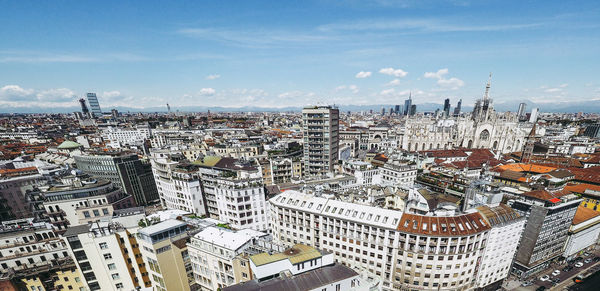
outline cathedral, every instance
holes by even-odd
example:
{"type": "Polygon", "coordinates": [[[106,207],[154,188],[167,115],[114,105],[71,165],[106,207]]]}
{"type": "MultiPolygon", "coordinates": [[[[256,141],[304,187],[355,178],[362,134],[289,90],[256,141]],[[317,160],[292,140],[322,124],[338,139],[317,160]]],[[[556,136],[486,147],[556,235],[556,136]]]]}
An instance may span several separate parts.
{"type": "Polygon", "coordinates": [[[472,148],[487,148],[504,153],[522,150],[525,141],[533,125],[528,123],[520,123],[516,114],[508,112],[500,114],[494,111],[493,100],[488,96],[491,85],[491,74],[483,98],[477,100],[472,113],[468,116],[448,117],[408,116],[403,129],[399,137],[399,147],[407,151],[442,149],[451,149],[459,147],[472,148]]]}

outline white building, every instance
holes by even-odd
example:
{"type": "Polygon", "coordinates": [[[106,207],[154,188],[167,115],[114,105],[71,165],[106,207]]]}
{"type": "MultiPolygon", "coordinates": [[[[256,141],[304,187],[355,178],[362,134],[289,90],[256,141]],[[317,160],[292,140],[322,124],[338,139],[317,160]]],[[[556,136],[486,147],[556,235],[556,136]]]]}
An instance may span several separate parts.
{"type": "Polygon", "coordinates": [[[395,160],[390,160],[383,165],[380,170],[381,172],[381,183],[384,185],[397,185],[399,184],[409,186],[413,186],[417,176],[417,166],[413,164],[406,163],[395,160]]]}
{"type": "Polygon", "coordinates": [[[570,259],[575,257],[578,253],[587,249],[595,245],[598,241],[600,233],[600,213],[583,205],[580,205],[577,210],[573,219],[572,224],[569,230],[567,240],[565,244],[563,257],[570,259]]]}
{"type": "Polygon", "coordinates": [[[134,128],[127,128],[109,127],[102,132],[102,137],[108,141],[107,146],[114,148],[119,148],[132,145],[136,146],[141,144],[147,139],[151,138],[152,132],[149,125],[139,125],[134,128]]]}
{"type": "Polygon", "coordinates": [[[242,256],[246,251],[254,246],[259,238],[266,238],[268,234],[250,229],[246,229],[235,231],[218,227],[208,227],[203,230],[192,237],[188,246],[195,282],[201,286],[202,290],[214,290],[252,279],[250,268],[247,257],[242,256]]]}
{"type": "Polygon", "coordinates": [[[288,272],[293,275],[297,275],[309,271],[318,269],[324,266],[335,264],[333,253],[324,253],[315,248],[301,244],[297,244],[287,249],[284,252],[272,254],[266,253],[262,253],[250,256],[250,266],[254,276],[253,277],[259,281],[278,276],[282,272],[288,272]]]}

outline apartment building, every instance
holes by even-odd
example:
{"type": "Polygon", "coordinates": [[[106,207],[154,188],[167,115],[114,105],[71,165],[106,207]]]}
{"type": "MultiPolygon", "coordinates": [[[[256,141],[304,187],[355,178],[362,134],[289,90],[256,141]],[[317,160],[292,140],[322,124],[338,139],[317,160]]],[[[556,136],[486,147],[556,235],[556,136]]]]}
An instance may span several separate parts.
{"type": "Polygon", "coordinates": [[[107,146],[114,148],[121,148],[127,146],[139,146],[143,144],[145,140],[150,139],[152,135],[152,129],[147,125],[139,125],[133,128],[121,128],[109,127],[102,131],[102,136],[107,142],[107,146]]]}
{"type": "Polygon", "coordinates": [[[135,199],[136,205],[141,206],[146,205],[149,201],[158,200],[158,194],[155,182],[150,165],[141,161],[137,154],[121,152],[97,152],[90,154],[83,154],[74,156],[77,168],[85,173],[98,178],[110,181],[135,199]]]}
{"type": "Polygon", "coordinates": [[[397,160],[389,160],[380,168],[381,174],[381,184],[387,184],[394,185],[401,184],[409,186],[413,186],[417,176],[417,166],[408,162],[401,161],[397,160]]]}
{"type": "Polygon", "coordinates": [[[151,286],[151,284],[136,236],[138,227],[137,222],[145,216],[142,208],[133,208],[114,216],[110,219],[89,224],[70,227],[63,235],[64,239],[68,246],[70,255],[75,259],[77,267],[90,291],[91,290],[132,290],[151,286]]]}
{"type": "Polygon", "coordinates": [[[201,290],[216,290],[245,281],[253,279],[247,252],[256,247],[259,239],[266,239],[268,234],[250,229],[245,229],[236,231],[219,227],[213,227],[211,226],[204,229],[192,237],[188,246],[189,253],[192,263],[195,282],[201,286],[201,290]]]}
{"type": "Polygon", "coordinates": [[[557,259],[562,255],[564,246],[568,236],[568,232],[578,207],[582,199],[573,194],[564,195],[564,192],[551,192],[544,190],[535,190],[521,194],[517,200],[513,200],[509,201],[509,205],[519,213],[519,215],[526,217],[527,221],[519,245],[516,256],[513,272],[522,278],[528,277],[548,268],[551,262],[557,259]]]}
{"type": "Polygon", "coordinates": [[[206,203],[203,197],[200,175],[198,172],[198,166],[193,165],[183,161],[184,157],[179,154],[170,154],[166,151],[152,151],[152,168],[161,203],[161,204],[169,209],[178,209],[193,213],[199,216],[206,215],[206,203]]]}
{"type": "Polygon", "coordinates": [[[338,162],[339,140],[339,110],[330,106],[313,106],[303,108],[302,112],[304,143],[304,174],[308,176],[319,176],[329,173],[333,173],[338,162]]]}
{"type": "Polygon", "coordinates": [[[83,224],[112,216],[112,212],[117,209],[132,208],[135,204],[133,197],[124,193],[110,181],[104,180],[97,180],[84,176],[63,176],[60,184],[52,184],[41,191],[44,198],[43,206],[55,230],[61,233],[65,232],[69,226],[74,226],[83,224]]]}
{"type": "Polygon", "coordinates": [[[568,235],[563,254],[563,257],[569,260],[574,258],[581,252],[594,247],[597,244],[600,233],[600,212],[590,208],[585,207],[585,205],[581,203],[578,207],[569,230],[568,235]]]}
{"type": "Polygon", "coordinates": [[[187,231],[188,227],[185,222],[171,219],[138,230],[138,239],[140,250],[146,264],[148,274],[153,289],[159,291],[189,291],[191,287],[195,282],[192,270],[192,266],[188,251],[187,245],[190,237],[187,231]]]}
{"type": "Polygon", "coordinates": [[[275,242],[293,244],[302,243],[334,253],[337,262],[368,274],[370,279],[381,278],[383,290],[410,290],[414,289],[435,290],[468,290],[479,286],[478,275],[481,265],[487,263],[483,254],[489,251],[490,240],[503,241],[501,236],[490,236],[490,230],[503,224],[491,225],[479,211],[449,216],[433,216],[413,214],[387,209],[345,202],[295,191],[286,191],[270,200],[272,225],[275,242]]]}
{"type": "Polygon", "coordinates": [[[45,178],[43,177],[35,166],[13,169],[0,169],[0,204],[6,204],[5,209],[7,210],[0,212],[0,219],[5,220],[17,219],[30,217],[33,215],[28,195],[27,194],[27,190],[31,190],[45,182],[45,178]]]}

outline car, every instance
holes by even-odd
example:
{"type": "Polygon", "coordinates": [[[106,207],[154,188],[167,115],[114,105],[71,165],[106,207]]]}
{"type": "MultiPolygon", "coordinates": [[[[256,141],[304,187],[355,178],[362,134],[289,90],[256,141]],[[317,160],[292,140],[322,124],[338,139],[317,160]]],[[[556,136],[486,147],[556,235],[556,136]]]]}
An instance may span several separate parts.
{"type": "Polygon", "coordinates": [[[524,282],[520,285],[523,287],[527,287],[533,285],[533,282],[531,281],[528,281],[524,282]]]}
{"type": "Polygon", "coordinates": [[[589,254],[590,253],[584,252],[583,256],[587,257],[587,256],[591,255],[589,254]]]}
{"type": "Polygon", "coordinates": [[[583,257],[577,257],[576,256],[575,261],[579,261],[583,260],[583,257]]]}
{"type": "Polygon", "coordinates": [[[573,268],[573,266],[569,265],[570,266],[566,266],[561,270],[564,272],[568,272],[572,270],[573,268]]]}
{"type": "Polygon", "coordinates": [[[594,257],[592,260],[595,262],[596,262],[600,261],[600,257],[598,256],[594,257]]]}
{"type": "Polygon", "coordinates": [[[548,281],[550,280],[550,276],[549,275],[545,275],[539,278],[541,279],[539,280],[544,281],[548,281]]]}
{"type": "Polygon", "coordinates": [[[536,291],[543,291],[547,289],[545,286],[541,286],[537,288],[536,291]]]}
{"type": "Polygon", "coordinates": [[[561,273],[560,272],[559,270],[555,270],[552,272],[552,276],[557,276],[561,273]]]}
{"type": "Polygon", "coordinates": [[[575,264],[575,267],[579,268],[583,266],[583,263],[581,262],[579,262],[575,264]]]}
{"type": "Polygon", "coordinates": [[[552,281],[553,283],[557,284],[561,281],[560,278],[556,277],[557,278],[553,278],[552,281]]]}
{"type": "Polygon", "coordinates": [[[586,259],[585,258],[584,263],[587,264],[592,262],[592,259],[590,258],[586,259]]]}

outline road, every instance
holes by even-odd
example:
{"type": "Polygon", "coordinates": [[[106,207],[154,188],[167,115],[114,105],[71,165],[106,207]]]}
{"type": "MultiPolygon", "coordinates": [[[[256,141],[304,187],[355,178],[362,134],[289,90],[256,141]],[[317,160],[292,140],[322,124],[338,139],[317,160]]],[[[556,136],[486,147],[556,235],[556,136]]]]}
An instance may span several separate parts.
{"type": "MultiPolygon", "coordinates": [[[[600,262],[595,262],[593,261],[586,264],[582,259],[583,266],[579,268],[573,267],[572,271],[565,272],[561,270],[567,265],[561,265],[555,269],[550,269],[546,272],[538,274],[537,279],[534,283],[535,288],[534,289],[540,286],[543,286],[549,289],[560,290],[572,284],[573,284],[572,277],[573,277],[593,266],[600,263],[600,262]],[[560,283],[555,286],[551,281],[542,281],[538,279],[546,274],[550,276],[551,280],[557,277],[560,279],[560,283]],[[550,274],[557,269],[561,271],[561,272],[558,276],[554,277],[550,274]]],[[[589,258],[593,258],[593,256],[589,256],[589,258]]]]}

